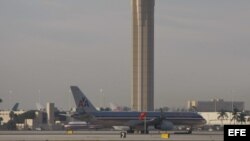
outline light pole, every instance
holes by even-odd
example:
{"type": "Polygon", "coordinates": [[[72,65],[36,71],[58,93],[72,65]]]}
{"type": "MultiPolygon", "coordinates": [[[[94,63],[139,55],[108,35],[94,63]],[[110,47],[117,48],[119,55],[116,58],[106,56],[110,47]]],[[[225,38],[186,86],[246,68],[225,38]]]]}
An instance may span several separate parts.
{"type": "Polygon", "coordinates": [[[9,101],[12,102],[12,95],[13,91],[11,90],[9,90],[9,101]]]}
{"type": "Polygon", "coordinates": [[[39,100],[41,100],[40,97],[41,90],[39,88],[38,93],[38,101],[40,105],[41,101],[39,100]]]}
{"type": "Polygon", "coordinates": [[[144,134],[148,133],[147,132],[146,129],[147,131],[146,124],[146,115],[144,118],[144,134]]]}
{"type": "Polygon", "coordinates": [[[100,108],[103,107],[104,109],[104,92],[102,88],[100,90],[100,108]]]}

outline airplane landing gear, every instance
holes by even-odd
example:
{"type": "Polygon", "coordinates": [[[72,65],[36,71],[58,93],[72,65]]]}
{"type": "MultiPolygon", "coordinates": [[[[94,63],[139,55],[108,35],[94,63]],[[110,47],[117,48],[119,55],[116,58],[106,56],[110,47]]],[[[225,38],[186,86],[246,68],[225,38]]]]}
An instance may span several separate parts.
{"type": "Polygon", "coordinates": [[[192,128],[193,130],[192,125],[187,131],[188,134],[192,134],[192,128]]]}
{"type": "Polygon", "coordinates": [[[134,133],[136,131],[134,129],[130,127],[128,131],[127,129],[127,133],[134,133]]]}
{"type": "Polygon", "coordinates": [[[145,130],[138,130],[131,128],[128,130],[127,129],[127,133],[141,134],[149,134],[149,130],[147,128],[145,132],[145,130]]]}
{"type": "Polygon", "coordinates": [[[147,129],[145,133],[145,130],[141,130],[141,134],[149,134],[149,131],[147,129]]]}

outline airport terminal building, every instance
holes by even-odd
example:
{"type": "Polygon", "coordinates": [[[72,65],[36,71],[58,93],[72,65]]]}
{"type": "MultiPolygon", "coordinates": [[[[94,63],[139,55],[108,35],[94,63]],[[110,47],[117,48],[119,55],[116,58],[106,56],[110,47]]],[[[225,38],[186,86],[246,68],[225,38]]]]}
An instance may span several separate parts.
{"type": "MultiPolygon", "coordinates": [[[[229,124],[227,125],[234,124],[242,124],[236,120],[232,120],[233,116],[232,114],[233,108],[236,108],[238,111],[238,113],[244,111],[245,109],[245,103],[242,101],[225,101],[222,99],[213,99],[210,101],[196,101],[194,100],[186,102],[188,103],[187,107],[189,110],[198,112],[207,122],[207,125],[214,126],[212,125],[217,125],[221,126],[225,124],[229,124]],[[218,118],[220,113],[223,109],[224,113],[225,111],[227,116],[224,117],[223,121],[218,118]]],[[[248,124],[247,122],[244,124],[248,124]]],[[[246,118],[248,118],[247,116],[246,118]]]]}
{"type": "Polygon", "coordinates": [[[233,110],[233,108],[235,108],[239,111],[244,111],[245,109],[245,105],[243,101],[225,101],[222,99],[213,99],[210,101],[188,101],[188,105],[187,108],[189,109],[193,109],[198,112],[221,112],[219,111],[224,110],[226,112],[232,112],[233,110]]]}

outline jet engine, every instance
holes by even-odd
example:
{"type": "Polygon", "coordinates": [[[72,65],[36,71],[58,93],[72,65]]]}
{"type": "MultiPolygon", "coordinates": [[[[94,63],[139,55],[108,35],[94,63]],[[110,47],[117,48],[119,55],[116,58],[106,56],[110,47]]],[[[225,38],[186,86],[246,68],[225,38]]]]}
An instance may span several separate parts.
{"type": "Polygon", "coordinates": [[[172,130],[174,126],[172,122],[166,121],[161,122],[160,124],[156,124],[155,127],[155,129],[166,131],[168,130],[172,130]]]}

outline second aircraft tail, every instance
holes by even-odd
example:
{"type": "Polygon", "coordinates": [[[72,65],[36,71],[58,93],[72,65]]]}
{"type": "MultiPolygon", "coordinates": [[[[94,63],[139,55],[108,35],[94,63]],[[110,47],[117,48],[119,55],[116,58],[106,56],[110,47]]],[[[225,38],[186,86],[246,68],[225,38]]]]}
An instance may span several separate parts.
{"type": "Polygon", "coordinates": [[[12,111],[17,111],[18,109],[19,103],[17,103],[13,106],[12,111]]]}

